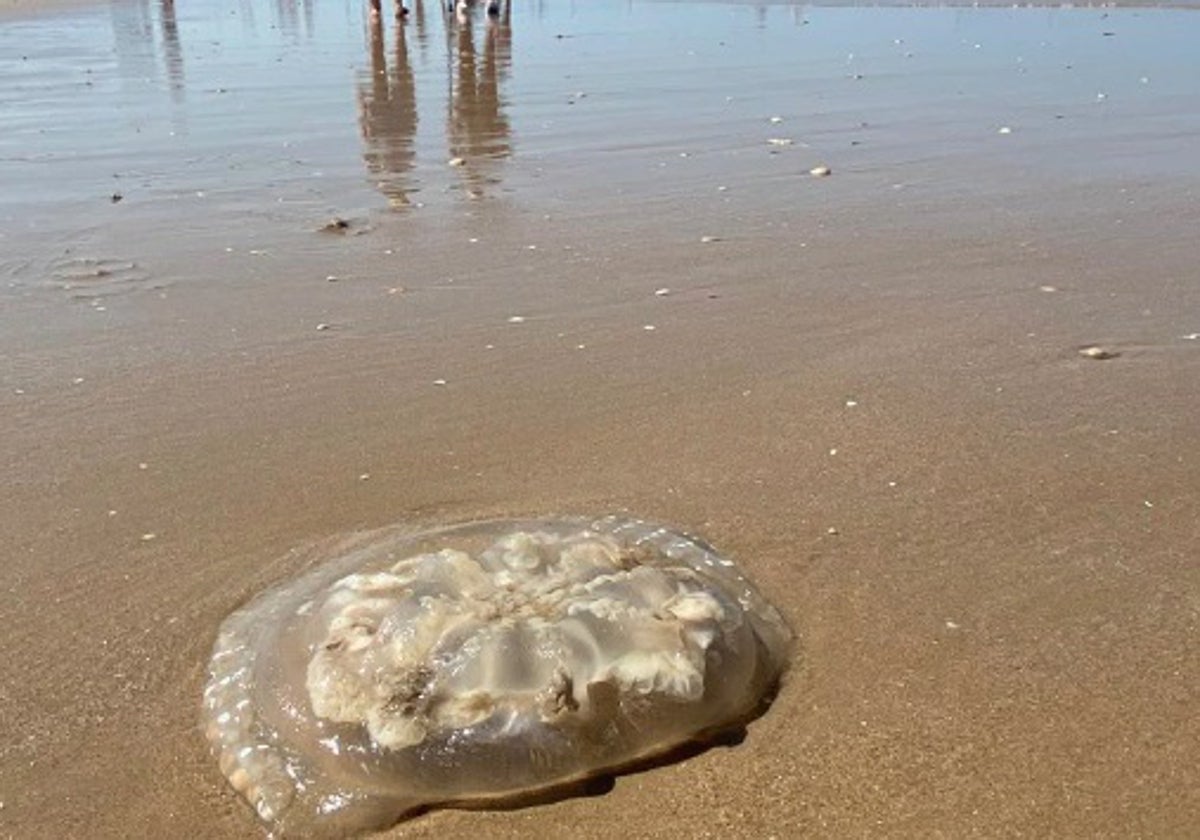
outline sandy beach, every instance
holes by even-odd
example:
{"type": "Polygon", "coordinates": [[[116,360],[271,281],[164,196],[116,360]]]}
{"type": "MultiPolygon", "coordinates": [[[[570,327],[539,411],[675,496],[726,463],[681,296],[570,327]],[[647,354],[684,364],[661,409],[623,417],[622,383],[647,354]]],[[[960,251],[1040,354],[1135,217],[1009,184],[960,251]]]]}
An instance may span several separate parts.
{"type": "Polygon", "coordinates": [[[374,28],[361,7],[204,1],[14,11],[0,32],[0,533],[7,548],[0,572],[0,837],[260,837],[265,831],[220,775],[197,723],[207,660],[221,619],[256,593],[309,567],[342,536],[399,522],[430,525],[500,516],[627,512],[700,534],[746,569],[798,633],[797,655],[777,698],[741,743],[617,779],[607,793],[510,811],[438,811],[395,827],[387,837],[726,837],[1192,837],[1200,826],[1200,262],[1200,72],[1196,9],[918,9],[653,3],[513,5],[510,21],[446,21],[435,3],[374,28]]]}

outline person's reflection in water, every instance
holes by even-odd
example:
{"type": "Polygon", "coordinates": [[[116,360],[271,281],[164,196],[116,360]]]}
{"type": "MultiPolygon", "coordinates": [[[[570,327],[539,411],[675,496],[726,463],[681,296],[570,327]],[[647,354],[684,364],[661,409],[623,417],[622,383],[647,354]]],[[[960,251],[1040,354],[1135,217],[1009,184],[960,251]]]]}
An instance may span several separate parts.
{"type": "Polygon", "coordinates": [[[161,0],[160,11],[160,20],[167,72],[173,96],[177,101],[182,100],[184,88],[184,80],[183,59],[174,4],[174,0],[161,0]]]}
{"type": "Polygon", "coordinates": [[[414,142],[418,122],[413,71],[409,60],[404,25],[396,26],[394,57],[390,73],[385,53],[384,29],[379,16],[372,16],[369,23],[370,79],[360,82],[358,93],[361,129],[365,147],[363,155],[367,168],[392,207],[403,208],[410,204],[410,194],[416,190],[409,182],[409,174],[413,168],[415,156],[414,142]]]}
{"type": "MultiPolygon", "coordinates": [[[[382,15],[382,5],[381,0],[369,0],[370,4],[370,17],[372,21],[376,21],[380,19],[382,15]]],[[[395,16],[397,20],[402,19],[408,15],[408,10],[405,6],[403,0],[395,0],[395,16]]],[[[418,4],[421,1],[417,0],[418,4]]]]}
{"type": "Polygon", "coordinates": [[[451,159],[460,162],[465,188],[471,198],[483,198],[488,186],[500,183],[494,168],[511,152],[509,123],[504,113],[500,87],[511,69],[511,12],[509,4],[489,4],[481,58],[477,56],[472,7],[460,2],[449,24],[454,73],[447,128],[447,138],[451,159]]]}

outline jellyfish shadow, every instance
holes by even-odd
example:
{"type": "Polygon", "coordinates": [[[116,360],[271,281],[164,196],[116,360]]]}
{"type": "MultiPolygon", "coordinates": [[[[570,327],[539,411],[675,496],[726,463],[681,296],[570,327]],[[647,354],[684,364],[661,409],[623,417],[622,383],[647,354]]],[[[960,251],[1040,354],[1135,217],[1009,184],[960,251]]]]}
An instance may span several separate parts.
{"type": "Polygon", "coordinates": [[[718,749],[731,749],[742,745],[748,736],[750,724],[767,713],[777,698],[786,678],[781,675],[769,684],[759,702],[741,718],[696,734],[690,739],[666,750],[641,757],[598,773],[521,794],[508,794],[494,798],[481,798],[427,803],[399,814],[381,828],[441,810],[475,811],[479,810],[514,811],[557,803],[570,799],[602,797],[612,792],[619,777],[635,776],[689,760],[718,749]]]}

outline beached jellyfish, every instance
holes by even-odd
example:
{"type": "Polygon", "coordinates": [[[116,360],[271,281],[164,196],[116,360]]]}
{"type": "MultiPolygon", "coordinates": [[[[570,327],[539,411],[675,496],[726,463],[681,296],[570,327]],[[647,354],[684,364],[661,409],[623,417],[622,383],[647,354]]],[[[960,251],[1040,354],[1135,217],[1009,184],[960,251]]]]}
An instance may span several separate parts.
{"type": "Polygon", "coordinates": [[[274,831],[284,834],[344,834],[386,826],[422,809],[440,805],[475,806],[543,794],[601,774],[609,774],[744,723],[760,712],[786,666],[793,636],[783,620],[730,561],[696,538],[640,521],[611,517],[482,522],[417,533],[396,528],[361,538],[339,556],[259,597],[223,622],[213,653],[203,703],[203,724],[223,774],[274,831]]]}

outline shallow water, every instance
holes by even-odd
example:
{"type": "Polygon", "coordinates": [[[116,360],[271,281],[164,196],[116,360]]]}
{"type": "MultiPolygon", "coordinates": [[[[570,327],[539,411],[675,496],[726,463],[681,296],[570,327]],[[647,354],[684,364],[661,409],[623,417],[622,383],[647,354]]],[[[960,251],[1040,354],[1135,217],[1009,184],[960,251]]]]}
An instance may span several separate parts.
{"type": "MultiPolygon", "coordinates": [[[[699,3],[516,3],[510,14],[491,20],[478,8],[458,21],[429,2],[415,3],[408,22],[369,23],[365,4],[206,2],[188,4],[124,3],[7,23],[0,31],[0,267],[8,294],[62,288],[58,265],[76,259],[129,265],[130,282],[94,284],[111,293],[204,279],[194,260],[288,244],[333,216],[361,219],[364,228],[408,217],[474,219],[484,206],[491,219],[602,208],[652,215],[662,202],[695,197],[694,210],[719,224],[737,218],[738,209],[716,187],[777,185],[762,211],[827,200],[800,178],[814,165],[829,164],[843,183],[840,202],[892,201],[888,187],[916,184],[951,193],[1023,179],[1085,180],[1103,177],[1195,177],[1200,171],[1200,56],[1194,46],[1195,10],[1131,9],[871,8],[699,3]],[[975,171],[969,183],[939,173],[967,159],[975,171]]],[[[420,229],[399,229],[397,247],[420,229]]]]}

